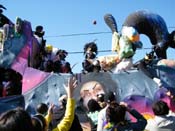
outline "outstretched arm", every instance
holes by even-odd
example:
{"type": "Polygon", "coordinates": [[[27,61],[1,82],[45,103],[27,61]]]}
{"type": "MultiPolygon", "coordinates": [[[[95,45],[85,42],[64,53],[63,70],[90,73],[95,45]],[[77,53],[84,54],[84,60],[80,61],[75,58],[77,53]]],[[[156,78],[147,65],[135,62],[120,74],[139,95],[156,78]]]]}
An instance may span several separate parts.
{"type": "MultiPolygon", "coordinates": [[[[66,88],[65,89],[67,93],[68,98],[66,108],[65,115],[61,121],[53,131],[68,131],[70,128],[72,124],[74,117],[75,101],[73,98],[73,93],[76,86],[77,88],[77,79],[76,81],[75,77],[71,77],[68,81],[68,85],[64,87],[66,88]]],[[[49,110],[48,115],[46,119],[51,120],[52,116],[52,108],[53,108],[52,106],[49,110]]]]}

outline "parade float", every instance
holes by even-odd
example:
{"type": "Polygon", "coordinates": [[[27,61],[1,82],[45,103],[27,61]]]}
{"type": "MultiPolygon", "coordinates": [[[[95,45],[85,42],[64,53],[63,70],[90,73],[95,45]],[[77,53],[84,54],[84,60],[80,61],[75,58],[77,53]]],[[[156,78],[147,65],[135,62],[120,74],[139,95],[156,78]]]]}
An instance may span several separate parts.
{"type": "Polygon", "coordinates": [[[78,86],[75,92],[75,97],[77,101],[77,106],[86,106],[88,100],[92,98],[96,99],[97,94],[106,92],[110,90],[116,93],[117,101],[125,101],[131,106],[135,108],[148,119],[154,116],[151,109],[151,104],[158,99],[162,99],[169,103],[170,108],[174,111],[174,101],[169,98],[166,94],[168,92],[174,93],[175,83],[174,79],[175,77],[175,61],[166,59],[166,51],[169,46],[175,48],[175,32],[169,33],[164,20],[161,16],[149,12],[141,11],[133,13],[127,17],[124,23],[124,28],[127,30],[121,30],[122,34],[119,34],[114,17],[110,14],[105,15],[105,21],[112,31],[113,50],[117,52],[116,55],[106,56],[98,58],[102,67],[105,71],[100,72],[80,73],[72,74],[66,73],[48,73],[34,68],[37,62],[38,45],[36,37],[34,37],[30,22],[17,17],[15,24],[12,22],[5,16],[1,13],[0,15],[1,19],[1,38],[0,67],[5,68],[9,68],[21,74],[22,78],[22,93],[18,95],[3,97],[0,98],[0,103],[1,107],[0,112],[19,106],[24,107],[30,114],[35,113],[35,106],[42,102],[49,104],[52,103],[57,103],[60,96],[65,93],[63,86],[72,75],[74,75],[78,81],[78,86]],[[147,56],[141,60],[136,64],[131,64],[134,66],[127,68],[122,68],[122,70],[115,72],[115,68],[122,62],[124,58],[132,58],[135,53],[136,48],[140,45],[141,41],[139,38],[140,33],[147,35],[151,42],[155,47],[156,58],[150,56],[154,54],[145,55],[147,56]],[[160,80],[158,85],[153,79],[156,78],[160,80]],[[80,105],[80,99],[83,99],[83,103],[80,105]]]}

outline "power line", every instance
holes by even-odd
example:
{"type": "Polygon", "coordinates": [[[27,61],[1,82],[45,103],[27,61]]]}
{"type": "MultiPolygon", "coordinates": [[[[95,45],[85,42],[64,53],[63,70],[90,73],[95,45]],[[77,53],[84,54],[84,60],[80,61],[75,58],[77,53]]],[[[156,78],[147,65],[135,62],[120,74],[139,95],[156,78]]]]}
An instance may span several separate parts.
{"type": "MultiPolygon", "coordinates": [[[[77,51],[73,52],[68,52],[68,54],[81,54],[85,52],[82,51],[77,51]]],[[[112,50],[99,50],[101,51],[97,51],[100,52],[112,52],[112,50]]],[[[143,48],[139,49],[138,47],[138,50],[142,50],[153,49],[151,48],[143,48]]]]}
{"type": "MultiPolygon", "coordinates": [[[[75,52],[68,52],[68,54],[76,54],[85,53],[82,51],[79,51],[75,52]]],[[[113,50],[99,50],[101,51],[97,51],[100,52],[111,52],[113,50]]]]}
{"type": "MultiPolygon", "coordinates": [[[[95,35],[102,34],[106,34],[113,33],[109,31],[107,32],[96,32],[82,33],[77,33],[69,34],[59,35],[55,35],[45,36],[45,38],[58,37],[68,37],[77,36],[90,35],[95,35]]],[[[167,28],[175,29],[175,26],[170,26],[167,28]]]]}
{"type": "Polygon", "coordinates": [[[107,34],[112,32],[91,32],[89,33],[79,33],[75,34],[77,33],[73,34],[60,35],[50,36],[45,36],[45,38],[56,37],[67,37],[76,36],[89,35],[103,34],[107,34]]]}

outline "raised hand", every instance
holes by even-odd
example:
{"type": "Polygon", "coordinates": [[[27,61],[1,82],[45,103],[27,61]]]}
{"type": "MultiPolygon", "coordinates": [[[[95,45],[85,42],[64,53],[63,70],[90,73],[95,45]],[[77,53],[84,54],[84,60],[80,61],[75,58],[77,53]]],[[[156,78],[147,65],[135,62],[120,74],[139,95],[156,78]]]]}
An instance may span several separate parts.
{"type": "Polygon", "coordinates": [[[72,77],[68,79],[68,82],[67,87],[65,84],[64,86],[67,93],[68,98],[72,98],[73,97],[73,93],[74,91],[77,86],[77,82],[76,78],[72,76],[72,77]]]}

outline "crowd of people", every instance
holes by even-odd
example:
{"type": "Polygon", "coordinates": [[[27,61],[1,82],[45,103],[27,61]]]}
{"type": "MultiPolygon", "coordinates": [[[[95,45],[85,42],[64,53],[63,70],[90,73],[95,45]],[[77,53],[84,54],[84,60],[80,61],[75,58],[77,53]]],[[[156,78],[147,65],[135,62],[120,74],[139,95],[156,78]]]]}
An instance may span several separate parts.
{"type": "MultiPolygon", "coordinates": [[[[0,115],[0,130],[3,131],[12,131],[16,130],[21,131],[27,130],[25,131],[47,131],[49,126],[49,124],[53,118],[53,111],[54,105],[52,104],[50,104],[46,116],[40,114],[46,111],[47,109],[33,116],[32,116],[23,109],[19,108],[9,110],[5,112],[0,115]]],[[[71,126],[74,119],[75,104],[75,100],[73,98],[73,93],[75,89],[76,86],[77,88],[77,80],[73,77],[68,80],[68,84],[66,88],[65,86],[65,89],[67,93],[67,102],[66,107],[65,114],[61,121],[57,125],[54,129],[51,130],[55,131],[64,131],[69,130],[71,126]]],[[[42,105],[41,107],[43,107],[42,105]]]]}
{"type": "MultiPolygon", "coordinates": [[[[99,94],[97,95],[96,99],[90,99],[87,104],[87,107],[85,111],[85,115],[87,116],[89,125],[89,129],[86,127],[77,113],[78,107],[73,96],[75,88],[77,87],[77,81],[75,77],[71,77],[68,81],[68,85],[64,87],[67,93],[67,94],[61,96],[58,101],[58,105],[42,103],[36,106],[36,114],[30,114],[24,109],[19,107],[12,109],[0,114],[0,131],[15,131],[13,130],[23,131],[73,131],[129,131],[127,130],[134,131],[164,131],[162,130],[170,131],[174,131],[175,127],[175,116],[174,112],[172,112],[170,108],[166,102],[162,100],[158,100],[154,102],[152,106],[152,110],[154,114],[154,118],[148,119],[137,110],[132,107],[125,102],[120,102],[118,101],[115,93],[109,90],[108,92],[99,94]],[[130,115],[137,119],[135,122],[130,119],[130,115]]],[[[175,95],[171,95],[171,99],[175,99],[175,95]]]]}

